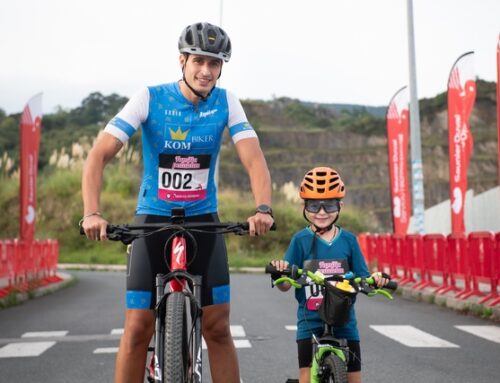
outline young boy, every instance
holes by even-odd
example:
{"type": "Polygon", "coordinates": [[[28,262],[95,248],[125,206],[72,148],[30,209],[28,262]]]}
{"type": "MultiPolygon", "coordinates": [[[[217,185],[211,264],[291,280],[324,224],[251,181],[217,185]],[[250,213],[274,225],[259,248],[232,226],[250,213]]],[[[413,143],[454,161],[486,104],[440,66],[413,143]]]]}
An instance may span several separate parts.
{"type": "MultiPolygon", "coordinates": [[[[345,194],[345,186],[338,173],[334,169],[327,167],[316,167],[306,173],[300,186],[300,197],[304,202],[303,215],[310,225],[299,231],[293,236],[283,260],[274,260],[270,263],[280,271],[285,269],[291,264],[303,268],[305,263],[313,261],[324,275],[343,274],[349,271],[360,277],[370,276],[368,269],[355,236],[335,224],[339,216],[345,194]]],[[[298,302],[297,319],[297,339],[299,370],[299,383],[310,383],[310,368],[312,360],[312,335],[322,336],[323,325],[317,310],[319,303],[316,298],[309,297],[309,289],[296,289],[295,296],[298,302]]],[[[360,341],[354,309],[351,305],[350,319],[344,327],[334,327],[334,337],[347,339],[349,348],[351,353],[348,365],[348,383],[361,383],[361,364],[360,341]]],[[[388,279],[382,278],[379,273],[374,273],[374,277],[377,282],[377,286],[381,287],[388,283],[388,279]]],[[[286,282],[277,286],[282,291],[288,291],[292,285],[286,282]]]]}

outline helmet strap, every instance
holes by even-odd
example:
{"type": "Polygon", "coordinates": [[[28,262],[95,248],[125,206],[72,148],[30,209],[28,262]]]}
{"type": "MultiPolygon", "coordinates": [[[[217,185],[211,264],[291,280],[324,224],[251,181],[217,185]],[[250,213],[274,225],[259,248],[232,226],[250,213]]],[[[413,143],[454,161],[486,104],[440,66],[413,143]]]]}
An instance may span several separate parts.
{"type": "Polygon", "coordinates": [[[183,77],[182,79],[183,81],[187,86],[193,94],[194,94],[202,100],[200,101],[207,101],[207,100],[210,95],[212,90],[205,96],[203,95],[199,92],[194,89],[187,81],[183,72],[183,77]]]}

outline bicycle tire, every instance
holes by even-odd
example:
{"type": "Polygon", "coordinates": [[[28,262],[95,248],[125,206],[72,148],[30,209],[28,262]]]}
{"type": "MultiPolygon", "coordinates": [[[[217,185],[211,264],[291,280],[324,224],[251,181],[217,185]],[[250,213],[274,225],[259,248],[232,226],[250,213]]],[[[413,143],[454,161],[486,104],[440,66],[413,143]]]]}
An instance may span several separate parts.
{"type": "Polygon", "coordinates": [[[163,383],[174,383],[191,382],[191,361],[194,360],[189,343],[191,339],[192,323],[186,302],[186,298],[184,294],[180,292],[172,292],[167,298],[165,316],[164,352],[163,369],[163,383]]]}
{"type": "Polygon", "coordinates": [[[347,383],[347,367],[345,363],[334,353],[329,353],[323,360],[323,365],[326,369],[326,373],[321,383],[347,383]]]}

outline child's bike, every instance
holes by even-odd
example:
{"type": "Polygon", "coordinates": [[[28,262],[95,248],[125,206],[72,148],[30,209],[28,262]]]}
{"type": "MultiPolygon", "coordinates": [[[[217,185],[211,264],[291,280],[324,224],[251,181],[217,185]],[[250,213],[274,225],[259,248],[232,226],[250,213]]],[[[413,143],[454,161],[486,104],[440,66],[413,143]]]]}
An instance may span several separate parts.
{"type": "MultiPolygon", "coordinates": [[[[349,272],[343,275],[325,276],[318,271],[314,273],[308,270],[299,268],[293,265],[282,271],[277,271],[274,266],[268,265],[265,271],[273,277],[273,285],[288,282],[295,288],[309,287],[313,297],[317,297],[321,291],[324,297],[318,311],[323,323],[323,333],[319,338],[313,335],[313,355],[310,379],[310,383],[347,383],[347,364],[350,358],[350,354],[346,339],[338,339],[332,336],[332,329],[336,326],[341,326],[349,320],[349,309],[353,299],[359,292],[372,296],[380,294],[392,300],[392,296],[386,289],[397,290],[397,282],[391,281],[382,289],[375,287],[374,277],[354,277],[353,273],[349,272]]],[[[289,382],[298,382],[298,380],[289,380],[289,382]]],[[[383,274],[384,277],[389,278],[388,274],[383,274]]]]}

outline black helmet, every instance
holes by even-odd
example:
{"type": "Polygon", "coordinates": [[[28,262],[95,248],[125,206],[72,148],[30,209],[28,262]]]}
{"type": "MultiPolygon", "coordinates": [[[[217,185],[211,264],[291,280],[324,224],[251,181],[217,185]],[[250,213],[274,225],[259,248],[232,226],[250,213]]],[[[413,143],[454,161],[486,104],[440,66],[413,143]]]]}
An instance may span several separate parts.
{"type": "Polygon", "coordinates": [[[225,31],[219,27],[206,22],[202,22],[190,25],[183,30],[179,39],[178,48],[181,53],[190,53],[214,57],[228,62],[231,56],[231,43],[229,38],[225,31]]]}

